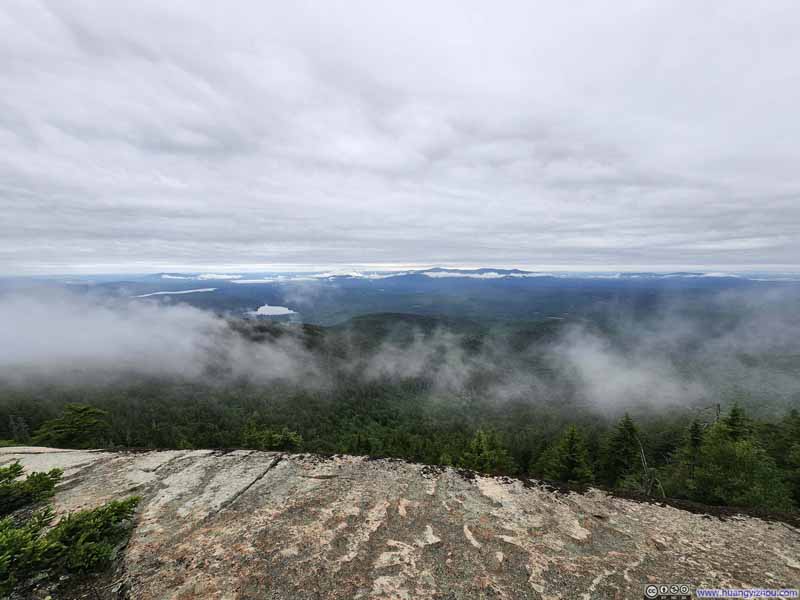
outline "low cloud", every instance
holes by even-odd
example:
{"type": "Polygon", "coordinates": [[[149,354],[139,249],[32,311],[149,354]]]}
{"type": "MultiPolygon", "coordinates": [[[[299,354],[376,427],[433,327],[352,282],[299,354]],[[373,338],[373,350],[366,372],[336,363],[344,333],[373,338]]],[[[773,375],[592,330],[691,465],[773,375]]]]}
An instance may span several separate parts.
{"type": "Polygon", "coordinates": [[[284,306],[273,306],[266,304],[261,306],[256,310],[252,312],[253,315],[260,316],[280,316],[296,314],[296,311],[284,306]]]}
{"type": "Polygon", "coordinates": [[[340,373],[366,381],[414,379],[427,383],[419,393],[441,396],[466,395],[483,402],[500,403],[512,401],[581,405],[609,415],[640,406],[655,409],[699,406],[734,398],[779,409],[800,400],[800,373],[796,367],[800,349],[800,319],[794,309],[797,297],[786,292],[724,293],[698,307],[687,300],[673,302],[637,320],[630,315],[608,315],[605,323],[558,322],[549,338],[520,339],[490,328],[481,336],[452,327],[399,322],[389,332],[335,328],[326,334],[327,352],[310,351],[298,335],[280,335],[253,342],[242,327],[202,309],[150,299],[109,300],[42,288],[26,292],[13,292],[0,297],[0,381],[16,384],[38,381],[80,383],[123,380],[127,376],[164,377],[214,383],[242,380],[264,384],[278,382],[317,389],[336,383],[340,373]]]}
{"type": "Polygon", "coordinates": [[[553,363],[561,369],[568,380],[576,385],[580,394],[589,404],[605,411],[634,406],[663,407],[693,405],[710,394],[704,383],[679,372],[669,355],[664,352],[641,354],[641,343],[626,352],[614,347],[610,340],[579,326],[569,329],[552,352],[553,363]]]}
{"type": "Polygon", "coordinates": [[[604,314],[601,323],[563,321],[555,336],[545,341],[530,341],[523,347],[513,347],[507,335],[492,330],[475,346],[473,337],[440,328],[426,333],[418,331],[402,340],[390,335],[353,369],[369,379],[413,377],[427,378],[434,393],[468,393],[489,402],[524,401],[547,403],[574,403],[608,414],[636,408],[661,409],[703,407],[713,402],[736,400],[778,412],[800,400],[800,370],[796,367],[800,350],[800,316],[796,312],[798,293],[787,289],[752,292],[727,292],[704,298],[702,306],[693,303],[690,298],[673,299],[644,316],[635,317],[629,312],[604,314]]]}
{"type": "Polygon", "coordinates": [[[254,344],[231,329],[227,321],[209,312],[180,304],[164,304],[153,300],[107,301],[53,290],[25,293],[14,293],[0,298],[0,379],[17,383],[43,378],[54,381],[87,382],[100,377],[147,376],[215,380],[242,378],[265,382],[279,380],[312,382],[318,373],[314,359],[289,335],[268,344],[254,344]]]}

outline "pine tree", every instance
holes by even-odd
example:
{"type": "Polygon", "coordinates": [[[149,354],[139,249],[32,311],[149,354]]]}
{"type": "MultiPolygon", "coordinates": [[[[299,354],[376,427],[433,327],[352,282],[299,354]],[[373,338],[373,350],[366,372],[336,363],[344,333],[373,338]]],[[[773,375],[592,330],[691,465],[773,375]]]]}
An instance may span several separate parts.
{"type": "Polygon", "coordinates": [[[352,443],[351,453],[357,455],[370,455],[373,451],[371,440],[368,435],[359,432],[355,434],[355,438],[352,443]]]}
{"type": "Polygon", "coordinates": [[[630,416],[627,412],[616,426],[609,439],[605,451],[604,469],[606,482],[613,486],[619,485],[623,480],[641,470],[641,449],[638,438],[638,429],[630,416]]]}
{"type": "Polygon", "coordinates": [[[794,501],[796,505],[800,506],[800,441],[791,446],[786,459],[787,465],[786,470],[787,474],[786,478],[794,501]]]}
{"type": "Polygon", "coordinates": [[[702,461],[702,452],[705,439],[705,432],[703,424],[698,420],[694,418],[687,432],[684,441],[673,457],[673,462],[662,470],[665,476],[665,486],[669,496],[691,498],[695,496],[695,480],[696,472],[702,461]]]}
{"type": "Polygon", "coordinates": [[[779,431],[779,444],[778,465],[783,468],[795,503],[800,506],[800,411],[793,409],[782,421],[779,431]]]}
{"type": "Polygon", "coordinates": [[[461,467],[485,473],[510,473],[514,471],[515,467],[513,460],[501,442],[497,433],[491,430],[485,430],[479,429],[469,443],[459,462],[461,467]]]}
{"type": "Polygon", "coordinates": [[[734,403],[729,412],[721,421],[727,429],[729,437],[734,440],[739,440],[744,439],[750,435],[750,423],[744,411],[738,403],[734,403]]]}
{"type": "Polygon", "coordinates": [[[756,440],[749,437],[733,437],[728,423],[722,421],[713,427],[706,437],[702,447],[700,466],[695,470],[694,487],[694,498],[706,503],[739,506],[754,506],[777,510],[790,510],[793,504],[789,489],[773,459],[756,440]]]}
{"type": "Polygon", "coordinates": [[[688,438],[685,447],[685,459],[687,463],[689,477],[693,478],[696,469],[701,459],[701,452],[704,439],[704,430],[702,424],[695,418],[691,424],[688,435],[688,438]]]}
{"type": "Polygon", "coordinates": [[[800,410],[792,408],[785,418],[784,422],[787,429],[793,432],[793,436],[794,435],[798,436],[794,439],[800,439],[800,410]]]}
{"type": "Polygon", "coordinates": [[[771,452],[779,466],[786,467],[788,463],[788,457],[791,452],[793,446],[800,443],[800,411],[793,409],[781,420],[777,427],[771,428],[771,434],[768,439],[771,452]]]}
{"type": "Polygon", "coordinates": [[[578,429],[574,426],[569,426],[561,436],[542,456],[535,470],[548,479],[558,480],[568,482],[584,483],[593,480],[593,473],[590,465],[588,452],[584,438],[578,429]]]}
{"type": "Polygon", "coordinates": [[[29,442],[30,438],[29,430],[25,418],[20,416],[10,415],[9,418],[9,431],[10,429],[12,439],[16,442],[23,444],[29,442]]]}
{"type": "Polygon", "coordinates": [[[45,422],[37,431],[32,441],[37,444],[68,448],[98,448],[107,446],[110,435],[110,425],[107,419],[108,413],[95,407],[78,403],[74,404],[67,404],[61,417],[45,422]]]}
{"type": "Polygon", "coordinates": [[[246,426],[241,435],[241,442],[243,447],[258,450],[273,450],[296,451],[301,447],[303,442],[302,437],[297,433],[285,427],[281,430],[277,431],[267,427],[261,427],[252,419],[246,426]]]}

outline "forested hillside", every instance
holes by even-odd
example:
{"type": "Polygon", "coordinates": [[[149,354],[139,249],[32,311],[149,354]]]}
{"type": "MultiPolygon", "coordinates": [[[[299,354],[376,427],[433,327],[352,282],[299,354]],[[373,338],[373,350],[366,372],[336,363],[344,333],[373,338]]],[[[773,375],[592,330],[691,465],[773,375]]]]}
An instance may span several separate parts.
{"type": "MultiPolygon", "coordinates": [[[[295,373],[295,362],[285,362],[265,380],[233,370],[227,360],[210,361],[202,377],[154,376],[120,373],[71,378],[70,382],[44,377],[5,384],[0,393],[0,435],[6,444],[30,444],[74,448],[245,448],[395,457],[430,464],[452,465],[487,473],[528,476],[579,484],[589,483],[651,496],[683,498],[706,503],[790,511],[800,505],[800,413],[790,407],[797,396],[777,394],[769,406],[745,387],[717,386],[719,372],[702,372],[696,349],[681,346],[671,359],[671,379],[686,375],[686,381],[668,381],[664,365],[626,353],[629,342],[615,326],[550,320],[518,323],[489,328],[476,322],[401,315],[369,315],[332,328],[231,320],[228,334],[256,349],[303,358],[304,371],[295,373]],[[616,377],[637,382],[638,387],[608,385],[616,377]],[[693,379],[682,371],[681,356],[693,365],[693,379]]],[[[748,360],[775,362],[779,373],[793,357],[753,355],[748,360]]]]}

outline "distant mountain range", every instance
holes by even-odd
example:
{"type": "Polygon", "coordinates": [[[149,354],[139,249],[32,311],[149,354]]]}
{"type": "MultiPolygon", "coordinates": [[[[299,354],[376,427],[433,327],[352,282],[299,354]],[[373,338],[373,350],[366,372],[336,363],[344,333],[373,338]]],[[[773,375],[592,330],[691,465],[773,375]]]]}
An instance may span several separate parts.
{"type": "Polygon", "coordinates": [[[422,270],[390,271],[335,271],[313,272],[272,272],[237,274],[191,273],[160,273],[143,276],[144,279],[215,281],[226,281],[237,284],[259,284],[292,281],[363,279],[376,280],[416,277],[425,277],[435,279],[455,278],[492,280],[497,279],[537,278],[580,279],[675,279],[717,278],[744,279],[754,281],[800,281],[800,274],[784,273],[758,273],[754,272],[742,273],[714,272],[583,272],[531,271],[516,269],[482,268],[462,269],[436,267],[422,270]]]}
{"type": "Polygon", "coordinates": [[[208,272],[164,272],[147,274],[20,278],[0,280],[0,293],[17,288],[33,290],[48,294],[53,290],[68,289],[74,293],[113,299],[185,304],[227,315],[264,319],[288,319],[323,325],[333,325],[358,316],[376,313],[399,313],[434,317],[463,318],[480,321],[534,321],[558,318],[595,318],[599,315],[618,314],[648,314],[677,301],[708,310],[708,297],[721,292],[745,292],[767,288],[782,290],[781,297],[800,298],[800,274],[733,273],[690,271],[660,273],[656,272],[547,272],[493,268],[460,269],[437,267],[425,269],[400,271],[360,271],[228,273],[208,272]]]}

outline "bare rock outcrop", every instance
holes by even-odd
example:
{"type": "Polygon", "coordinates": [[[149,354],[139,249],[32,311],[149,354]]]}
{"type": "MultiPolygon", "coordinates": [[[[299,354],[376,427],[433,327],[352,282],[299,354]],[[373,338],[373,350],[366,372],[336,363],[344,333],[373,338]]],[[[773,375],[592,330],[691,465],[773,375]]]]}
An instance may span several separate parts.
{"type": "Polygon", "coordinates": [[[250,451],[178,451],[122,452],[56,450],[43,448],[1,448],[0,463],[18,460],[29,470],[65,469],[55,500],[59,513],[94,507],[106,501],[136,494],[142,497],[135,528],[117,573],[124,596],[139,600],[162,599],[434,599],[487,598],[506,599],[612,599],[641,598],[643,586],[651,582],[685,583],[693,586],[782,588],[800,586],[800,530],[790,525],[747,517],[720,519],[669,507],[617,498],[599,491],[563,494],[508,478],[468,477],[452,469],[439,469],[397,461],[347,457],[323,457],[250,451]]]}

